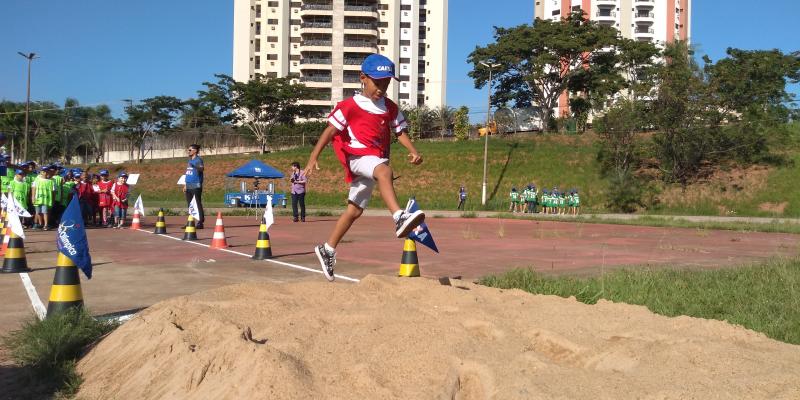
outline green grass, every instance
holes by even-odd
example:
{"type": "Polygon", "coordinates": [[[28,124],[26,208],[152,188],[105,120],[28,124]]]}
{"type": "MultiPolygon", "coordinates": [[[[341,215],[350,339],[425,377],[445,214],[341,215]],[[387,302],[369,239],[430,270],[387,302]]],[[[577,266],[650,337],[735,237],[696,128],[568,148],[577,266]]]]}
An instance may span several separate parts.
{"type": "MultiPolygon", "coordinates": [[[[488,150],[487,206],[481,206],[483,167],[483,140],[456,142],[419,141],[414,144],[426,160],[419,166],[411,166],[406,161],[406,150],[396,143],[392,147],[392,166],[398,179],[395,183],[395,189],[402,204],[409,196],[416,196],[422,208],[429,210],[452,210],[456,208],[458,187],[464,183],[468,193],[465,211],[505,211],[508,206],[508,194],[514,185],[519,189],[532,182],[540,189],[557,187],[564,189],[576,188],[580,190],[584,213],[605,213],[607,194],[612,189],[599,173],[596,138],[593,134],[575,135],[546,135],[523,134],[513,137],[490,137],[488,150]]],[[[794,182],[800,173],[800,145],[792,144],[781,150],[789,161],[779,166],[772,166],[758,175],[749,174],[735,190],[727,178],[710,183],[689,186],[684,196],[676,187],[655,183],[665,199],[657,207],[647,210],[646,214],[677,215],[725,215],[725,209],[735,216],[786,217],[800,217],[800,186],[794,182]],[[786,206],[782,214],[761,207],[767,203],[779,205],[785,202],[786,206]]],[[[222,207],[225,189],[222,177],[227,171],[219,164],[240,165],[254,157],[280,169],[287,169],[291,161],[305,162],[311,151],[310,145],[263,155],[258,154],[210,156],[205,157],[207,178],[214,175],[204,190],[205,207],[222,207]]],[[[183,194],[171,178],[147,178],[157,172],[172,171],[177,176],[185,166],[185,159],[147,161],[141,165],[116,165],[112,168],[143,172],[142,182],[132,189],[132,199],[142,192],[146,205],[156,203],[171,207],[183,207],[183,194]]],[[[341,168],[332,151],[325,149],[320,158],[321,170],[313,173],[305,202],[312,208],[343,208],[347,191],[341,168]]],[[[369,208],[383,208],[384,204],[376,190],[369,208]]],[[[289,184],[285,181],[275,181],[279,192],[286,192],[289,184]]]]}
{"type": "Polygon", "coordinates": [[[42,321],[34,318],[25,322],[22,328],[12,332],[3,339],[3,345],[9,350],[14,361],[27,371],[27,379],[39,390],[67,398],[76,392],[82,381],[75,369],[76,360],[88,346],[118,326],[113,322],[103,322],[95,320],[88,312],[82,309],[75,309],[49,317],[42,321]]]}
{"type": "Polygon", "coordinates": [[[769,262],[736,268],[698,271],[660,268],[656,269],[646,268],[617,270],[600,276],[587,278],[546,276],[527,269],[518,269],[503,275],[486,277],[479,282],[488,286],[500,288],[516,288],[537,294],[555,295],[564,297],[575,296],[577,300],[589,304],[594,304],[600,299],[646,306],[652,312],[668,316],[684,315],[701,318],[723,320],[763,333],[774,339],[794,344],[800,344],[800,298],[796,295],[800,286],[800,260],[774,260],[769,262]]]}

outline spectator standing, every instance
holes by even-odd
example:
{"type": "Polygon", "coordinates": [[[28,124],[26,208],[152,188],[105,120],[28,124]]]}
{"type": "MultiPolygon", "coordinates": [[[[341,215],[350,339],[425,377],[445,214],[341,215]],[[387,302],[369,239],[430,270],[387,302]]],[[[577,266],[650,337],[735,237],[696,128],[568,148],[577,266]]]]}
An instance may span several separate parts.
{"type": "Polygon", "coordinates": [[[300,214],[299,212],[300,221],[305,222],[306,209],[305,204],[306,185],[307,181],[306,175],[304,171],[300,170],[300,163],[295,161],[291,165],[292,171],[290,176],[292,204],[293,220],[294,222],[298,222],[298,202],[300,207],[300,214]]]}
{"type": "Polygon", "coordinates": [[[204,164],[202,159],[199,155],[200,145],[196,144],[191,144],[187,150],[189,158],[185,175],[185,181],[183,189],[188,207],[192,200],[192,197],[196,199],[197,206],[200,219],[196,225],[196,229],[204,229],[204,211],[202,203],[202,191],[204,172],[204,164]]]}
{"type": "Polygon", "coordinates": [[[466,198],[467,198],[467,192],[463,184],[460,187],[458,195],[458,203],[457,210],[464,210],[466,198]]]}

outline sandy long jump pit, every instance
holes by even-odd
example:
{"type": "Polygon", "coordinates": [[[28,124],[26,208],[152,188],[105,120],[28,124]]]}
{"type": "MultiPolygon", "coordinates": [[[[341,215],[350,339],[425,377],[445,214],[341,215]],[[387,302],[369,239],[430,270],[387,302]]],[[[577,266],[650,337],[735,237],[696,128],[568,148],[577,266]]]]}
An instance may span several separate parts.
{"type": "Polygon", "coordinates": [[[768,339],[764,335],[724,322],[684,317],[670,318],[653,314],[643,307],[602,301],[589,306],[570,299],[530,294],[517,290],[500,290],[451,279],[448,285],[433,279],[369,276],[356,284],[313,281],[286,284],[254,283],[240,284],[167,300],[151,307],[107,336],[79,362],[79,371],[85,378],[78,399],[613,399],[776,399],[800,399],[800,347],[768,339]]]}

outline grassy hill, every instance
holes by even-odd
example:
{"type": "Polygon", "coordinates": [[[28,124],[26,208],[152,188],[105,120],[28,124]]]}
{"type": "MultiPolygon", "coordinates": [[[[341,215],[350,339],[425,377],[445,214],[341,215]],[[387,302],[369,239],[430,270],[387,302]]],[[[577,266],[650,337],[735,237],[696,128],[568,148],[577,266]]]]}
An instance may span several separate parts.
{"type": "MultiPolygon", "coordinates": [[[[520,188],[533,181],[539,188],[557,186],[561,189],[576,188],[580,190],[584,212],[606,212],[606,195],[610,189],[598,172],[595,135],[577,135],[519,136],[511,138],[489,138],[488,204],[486,210],[506,210],[509,190],[514,186],[520,188]]],[[[800,151],[788,155],[794,162],[782,167],[757,166],[742,170],[720,171],[708,181],[690,186],[685,192],[678,187],[660,185],[659,205],[648,213],[670,214],[776,216],[793,217],[800,216],[800,189],[793,179],[800,174],[800,151]]],[[[410,196],[415,195],[425,209],[453,209],[456,205],[456,195],[460,185],[464,183],[468,192],[467,210],[484,210],[480,204],[483,163],[483,140],[463,142],[419,142],[415,144],[426,160],[419,167],[407,164],[405,149],[398,145],[392,147],[392,165],[398,178],[394,185],[402,203],[410,196]]],[[[246,154],[204,157],[206,165],[206,186],[203,202],[208,206],[222,206],[225,187],[236,188],[240,182],[223,176],[254,157],[288,173],[290,162],[297,160],[304,166],[312,147],[305,147],[266,155],[246,154]]],[[[111,171],[141,172],[142,177],[134,192],[143,194],[146,204],[178,205],[182,200],[182,192],[176,182],[185,169],[186,159],[171,159],[110,166],[111,171]]],[[[343,180],[343,170],[330,149],[326,149],[320,160],[320,170],[314,172],[310,179],[307,203],[310,207],[340,207],[345,203],[347,187],[343,180]]],[[[275,181],[278,191],[288,191],[288,180],[275,181]]],[[[376,191],[370,208],[383,207],[376,191]]]]}

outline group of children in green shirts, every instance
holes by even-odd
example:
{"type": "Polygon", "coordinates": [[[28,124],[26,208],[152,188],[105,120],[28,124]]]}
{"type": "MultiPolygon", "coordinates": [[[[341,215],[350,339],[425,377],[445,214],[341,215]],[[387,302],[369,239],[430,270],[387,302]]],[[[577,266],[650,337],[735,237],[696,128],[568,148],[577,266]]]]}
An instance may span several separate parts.
{"type": "Polygon", "coordinates": [[[512,187],[510,194],[510,203],[509,212],[534,213],[540,212],[544,214],[573,215],[578,215],[580,208],[580,197],[577,189],[572,189],[566,193],[560,192],[556,186],[550,191],[543,189],[540,195],[535,184],[528,184],[522,191],[518,191],[516,187],[512,187]],[[541,211],[537,211],[537,206],[541,206],[541,211]]]}

